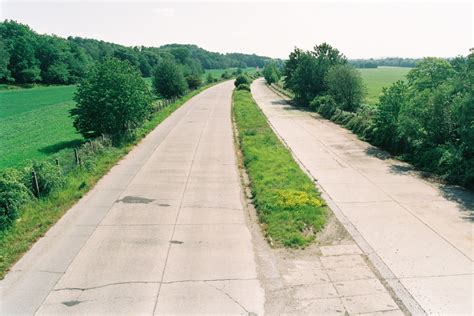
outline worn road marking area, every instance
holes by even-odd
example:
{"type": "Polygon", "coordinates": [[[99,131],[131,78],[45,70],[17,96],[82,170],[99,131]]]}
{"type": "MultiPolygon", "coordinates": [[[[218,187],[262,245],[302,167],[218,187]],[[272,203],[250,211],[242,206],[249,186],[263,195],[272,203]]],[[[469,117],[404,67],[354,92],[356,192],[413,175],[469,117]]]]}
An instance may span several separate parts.
{"type": "Polygon", "coordinates": [[[260,79],[252,84],[252,94],[275,130],[291,149],[297,158],[314,177],[340,213],[339,219],[346,220],[352,226],[352,230],[367,247],[363,247],[369,257],[380,258],[386,268],[383,274],[392,278],[389,282],[400,285],[426,313],[457,314],[473,314],[473,215],[474,196],[470,193],[454,187],[439,185],[423,180],[411,171],[409,165],[394,160],[378,157],[378,151],[342,127],[308,113],[291,108],[260,79]]]}
{"type": "Polygon", "coordinates": [[[250,232],[245,223],[239,176],[237,169],[230,111],[233,82],[225,82],[203,92],[186,103],[159,126],[101,180],[96,187],[66,214],[14,267],[2,282],[1,309],[3,315],[16,313],[31,314],[109,314],[244,313],[263,314],[264,294],[258,278],[250,232]]]}

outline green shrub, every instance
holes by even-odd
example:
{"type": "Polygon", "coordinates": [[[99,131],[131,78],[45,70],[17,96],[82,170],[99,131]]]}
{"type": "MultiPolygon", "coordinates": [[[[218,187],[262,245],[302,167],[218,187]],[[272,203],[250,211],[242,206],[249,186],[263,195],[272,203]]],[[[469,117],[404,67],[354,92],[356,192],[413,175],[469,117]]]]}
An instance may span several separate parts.
{"type": "Polygon", "coordinates": [[[22,175],[17,169],[6,169],[0,171],[0,231],[4,230],[10,226],[18,216],[19,207],[31,197],[28,189],[22,182],[22,175]]]}
{"type": "Polygon", "coordinates": [[[243,74],[237,77],[234,83],[235,87],[237,87],[242,84],[248,84],[248,86],[251,82],[251,80],[247,75],[243,74]]]}
{"type": "Polygon", "coordinates": [[[36,188],[36,184],[32,174],[34,170],[36,174],[39,190],[39,195],[44,197],[44,196],[48,195],[51,191],[64,185],[64,178],[62,174],[61,169],[57,166],[50,163],[46,161],[40,162],[34,162],[30,165],[24,169],[25,173],[23,176],[23,181],[24,183],[36,197],[39,197],[36,188]]]}
{"type": "Polygon", "coordinates": [[[310,103],[310,108],[315,111],[318,111],[322,104],[323,105],[329,105],[333,107],[337,107],[336,106],[334,99],[331,96],[327,95],[321,95],[323,96],[318,96],[313,99],[310,103]]]}
{"type": "Polygon", "coordinates": [[[237,86],[237,90],[243,90],[251,92],[249,91],[251,91],[250,86],[251,85],[243,83],[237,86]]]}

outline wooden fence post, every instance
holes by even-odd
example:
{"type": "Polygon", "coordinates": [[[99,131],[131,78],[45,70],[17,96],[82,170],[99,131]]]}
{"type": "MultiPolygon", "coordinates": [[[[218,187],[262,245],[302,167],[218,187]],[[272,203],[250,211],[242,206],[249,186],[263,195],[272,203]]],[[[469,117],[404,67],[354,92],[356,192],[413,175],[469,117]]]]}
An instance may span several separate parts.
{"type": "Polygon", "coordinates": [[[37,176],[35,170],[32,171],[32,176],[35,188],[37,194],[37,198],[40,198],[40,192],[37,176]]]}
{"type": "Polygon", "coordinates": [[[76,165],[79,165],[80,163],[78,149],[76,148],[74,149],[75,157],[76,165]]]}

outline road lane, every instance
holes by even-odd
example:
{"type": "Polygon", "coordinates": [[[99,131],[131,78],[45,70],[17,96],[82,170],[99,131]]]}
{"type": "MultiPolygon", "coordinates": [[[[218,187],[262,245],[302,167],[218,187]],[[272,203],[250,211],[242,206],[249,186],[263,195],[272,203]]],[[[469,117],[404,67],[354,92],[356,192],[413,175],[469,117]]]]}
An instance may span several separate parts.
{"type": "Polygon", "coordinates": [[[260,79],[252,84],[252,94],[275,130],[291,149],[296,157],[313,176],[335,205],[349,221],[356,231],[384,263],[395,277],[427,313],[473,314],[473,227],[472,223],[474,196],[470,193],[448,186],[442,186],[430,183],[407,171],[408,165],[394,160],[378,158],[375,149],[368,144],[359,140],[348,130],[312,114],[291,108],[260,79]]]}
{"type": "Polygon", "coordinates": [[[233,83],[229,81],[215,86],[192,98],[159,126],[116,166],[47,233],[14,267],[2,282],[1,314],[105,314],[236,313],[252,313],[263,314],[264,293],[258,278],[251,236],[244,219],[242,196],[233,140],[230,109],[233,83]]]}

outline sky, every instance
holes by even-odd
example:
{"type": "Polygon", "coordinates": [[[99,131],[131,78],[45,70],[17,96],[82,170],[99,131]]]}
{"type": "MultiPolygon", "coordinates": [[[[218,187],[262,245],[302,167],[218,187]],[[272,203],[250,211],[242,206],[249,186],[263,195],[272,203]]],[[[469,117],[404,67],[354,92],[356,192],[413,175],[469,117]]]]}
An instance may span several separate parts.
{"type": "Polygon", "coordinates": [[[75,36],[99,39],[129,46],[158,46],[171,43],[194,44],[211,51],[251,53],[278,58],[286,58],[295,47],[310,50],[314,45],[326,42],[337,48],[349,58],[373,58],[394,56],[419,58],[427,56],[448,57],[468,54],[473,44],[473,3],[465,0],[405,0],[401,1],[385,0],[346,0],[320,1],[316,0],[277,2],[268,0],[246,1],[147,1],[44,1],[0,0],[0,18],[14,20],[27,24],[39,33],[55,34],[62,37],[75,36]]]}

